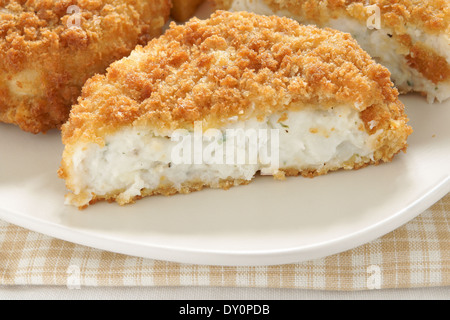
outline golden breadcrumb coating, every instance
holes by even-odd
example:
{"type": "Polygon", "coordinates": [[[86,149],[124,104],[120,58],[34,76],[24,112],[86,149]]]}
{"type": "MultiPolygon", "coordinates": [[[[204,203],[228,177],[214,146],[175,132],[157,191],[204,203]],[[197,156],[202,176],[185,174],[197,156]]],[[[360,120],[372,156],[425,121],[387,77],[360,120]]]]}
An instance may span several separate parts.
{"type": "Polygon", "coordinates": [[[438,54],[432,49],[423,44],[417,43],[410,46],[409,49],[409,54],[406,56],[409,66],[419,71],[424,77],[432,82],[437,85],[442,82],[448,82],[450,79],[450,65],[445,58],[438,54]]]}
{"type": "MultiPolygon", "coordinates": [[[[313,23],[321,27],[327,26],[327,22],[333,19],[345,17],[356,19],[364,26],[373,13],[365,8],[369,5],[377,5],[380,9],[382,27],[392,29],[392,36],[402,45],[401,52],[407,52],[406,58],[410,66],[418,71],[427,79],[435,84],[450,81],[450,65],[446,59],[438,54],[434,49],[420,43],[414,44],[408,31],[408,29],[422,30],[432,35],[444,34],[450,40],[450,0],[444,0],[340,0],[330,0],[326,1],[316,0],[263,0],[275,12],[285,10],[309,23],[313,23]]],[[[229,9],[234,0],[210,0],[220,9],[229,9]]]]}
{"type": "Polygon", "coordinates": [[[97,73],[103,73],[109,64],[129,54],[138,43],[145,44],[152,38],[159,35],[170,11],[170,0],[38,0],[32,1],[0,0],[0,121],[19,125],[22,129],[34,133],[44,132],[50,129],[60,127],[68,118],[71,105],[75,103],[86,80],[97,73]],[[69,10],[74,5],[80,9],[78,16],[77,9],[69,10]],[[75,25],[78,19],[80,27],[69,28],[75,25]]]}
{"type": "Polygon", "coordinates": [[[112,64],[105,75],[97,75],[87,82],[77,105],[73,107],[69,121],[63,127],[63,140],[65,144],[72,144],[80,140],[97,141],[101,144],[104,137],[126,126],[146,126],[163,135],[179,128],[192,129],[195,121],[203,121],[203,128],[221,127],[227,123],[227,119],[236,116],[243,120],[316,104],[326,108],[341,104],[348,104],[364,114],[364,122],[377,121],[377,126],[372,126],[367,130],[372,132],[389,127],[389,121],[394,120],[406,121],[402,103],[398,99],[398,91],[393,87],[388,70],[372,60],[348,34],[329,29],[321,29],[311,26],[302,26],[293,20],[286,18],[261,16],[246,12],[234,13],[219,11],[209,19],[202,21],[195,18],[183,26],[173,24],[166,34],[150,42],[145,48],[137,47],[130,56],[112,64]]]}
{"type": "Polygon", "coordinates": [[[172,0],[173,6],[171,11],[171,15],[176,21],[183,22],[193,17],[197,9],[205,0],[172,0]]]}

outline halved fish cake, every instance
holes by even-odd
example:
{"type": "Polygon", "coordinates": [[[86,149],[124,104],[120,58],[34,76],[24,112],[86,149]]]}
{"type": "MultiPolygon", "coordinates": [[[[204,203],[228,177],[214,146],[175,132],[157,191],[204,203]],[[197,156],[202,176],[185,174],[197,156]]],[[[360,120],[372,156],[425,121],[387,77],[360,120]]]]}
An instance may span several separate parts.
{"type": "MultiPolygon", "coordinates": [[[[112,64],[105,75],[98,75],[87,81],[78,104],[73,107],[69,120],[62,128],[65,147],[60,174],[71,192],[67,197],[67,202],[78,207],[84,207],[98,200],[114,200],[123,205],[145,196],[160,194],[168,195],[199,190],[204,187],[225,188],[250,182],[258,171],[280,178],[292,175],[316,176],[338,169],[354,169],[393,160],[394,155],[407,148],[407,138],[412,131],[387,69],[376,63],[349,35],[334,30],[300,25],[289,18],[267,17],[249,13],[218,12],[206,20],[193,19],[184,26],[172,25],[166,34],[133,51],[130,56],[112,64]],[[211,130],[221,138],[217,145],[226,144],[226,152],[238,155],[241,144],[228,143],[233,138],[228,132],[271,132],[265,136],[278,143],[269,153],[278,155],[272,163],[259,154],[254,161],[205,161],[179,162],[180,130],[186,136],[197,131],[205,135],[211,130]]],[[[244,148],[251,149],[251,143],[246,143],[244,148]]]]}
{"type": "Polygon", "coordinates": [[[305,24],[312,24],[322,27],[328,27],[350,33],[357,40],[361,47],[380,63],[388,68],[392,74],[392,79],[400,91],[404,93],[412,91],[419,92],[427,96],[430,102],[435,100],[444,101],[450,97],[450,1],[446,0],[363,0],[349,1],[331,0],[327,1],[313,0],[212,0],[219,9],[228,9],[232,11],[238,11],[245,10],[261,14],[286,16],[305,24]]]}
{"type": "Polygon", "coordinates": [[[0,0],[0,122],[13,123],[30,132],[37,133],[60,127],[68,118],[71,106],[75,103],[86,80],[98,73],[103,73],[111,63],[126,56],[139,44],[145,44],[152,38],[160,35],[170,11],[170,0],[98,0],[94,1],[78,0],[38,0],[32,1],[0,0]]]}

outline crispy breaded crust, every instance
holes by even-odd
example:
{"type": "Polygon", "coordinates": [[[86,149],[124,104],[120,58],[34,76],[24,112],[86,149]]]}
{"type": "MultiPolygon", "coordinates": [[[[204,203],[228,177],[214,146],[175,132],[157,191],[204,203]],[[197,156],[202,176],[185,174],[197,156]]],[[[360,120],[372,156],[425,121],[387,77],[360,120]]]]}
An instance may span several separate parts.
{"type": "MultiPolygon", "coordinates": [[[[349,35],[333,30],[300,25],[296,22],[287,18],[261,16],[246,12],[234,13],[219,11],[208,20],[202,21],[195,18],[182,27],[172,24],[170,30],[160,38],[152,40],[146,48],[139,47],[128,57],[111,65],[106,75],[97,75],[87,82],[78,103],[72,110],[70,119],[63,127],[63,142],[68,145],[81,141],[94,141],[102,145],[104,137],[126,126],[147,126],[159,134],[165,135],[179,128],[192,129],[194,121],[203,121],[203,128],[220,127],[226,124],[229,118],[236,116],[243,120],[311,105],[327,108],[340,104],[350,105],[362,113],[365,123],[375,120],[378,124],[365,128],[371,133],[381,129],[389,130],[393,121],[405,124],[407,120],[402,103],[398,99],[398,91],[393,87],[388,70],[373,61],[349,35]]],[[[404,144],[411,128],[403,126],[404,137],[396,142],[404,144]]]]}
{"type": "Polygon", "coordinates": [[[58,127],[67,120],[71,105],[76,102],[85,81],[97,73],[103,73],[109,64],[129,54],[138,43],[145,44],[152,38],[160,34],[163,26],[169,14],[170,6],[169,0],[146,1],[142,0],[38,0],[32,1],[0,0],[0,121],[17,124],[24,130],[35,133],[42,132],[58,127]],[[69,28],[71,22],[75,22],[76,15],[71,15],[67,8],[75,4],[80,10],[80,28],[69,28]]]}
{"type": "MultiPolygon", "coordinates": [[[[339,17],[345,12],[354,18],[365,23],[371,14],[364,7],[370,5],[377,5],[381,11],[381,19],[383,24],[395,30],[400,34],[405,33],[405,26],[417,27],[433,33],[444,32],[450,35],[450,2],[447,0],[350,0],[346,1],[342,0],[263,0],[275,10],[286,9],[297,15],[322,24],[331,19],[339,17]]],[[[221,9],[229,9],[234,0],[211,0],[221,9]]],[[[253,0],[246,0],[250,2],[253,0]]]]}

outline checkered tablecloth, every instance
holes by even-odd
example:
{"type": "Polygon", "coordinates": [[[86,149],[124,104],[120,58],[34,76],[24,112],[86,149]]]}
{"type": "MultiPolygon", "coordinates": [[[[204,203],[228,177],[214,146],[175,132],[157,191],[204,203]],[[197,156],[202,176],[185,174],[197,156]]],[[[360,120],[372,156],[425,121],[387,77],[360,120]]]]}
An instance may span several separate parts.
{"type": "Polygon", "coordinates": [[[368,244],[343,253],[317,260],[296,264],[261,267],[223,267],[179,264],[122,255],[90,248],[59,240],[0,221],[0,285],[60,285],[76,288],[84,286],[196,286],[293,288],[331,290],[368,290],[372,289],[450,286],[450,194],[411,222],[389,234],[368,244]]]}

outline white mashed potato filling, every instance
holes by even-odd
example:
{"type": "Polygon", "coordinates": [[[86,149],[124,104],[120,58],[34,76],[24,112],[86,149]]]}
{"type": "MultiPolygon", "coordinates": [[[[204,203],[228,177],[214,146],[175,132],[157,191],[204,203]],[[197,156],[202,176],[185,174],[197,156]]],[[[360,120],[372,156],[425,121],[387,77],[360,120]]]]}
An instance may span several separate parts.
{"type": "MultiPolygon", "coordinates": [[[[343,32],[350,33],[363,49],[367,52],[378,62],[390,70],[393,81],[399,90],[403,92],[415,91],[418,92],[426,92],[429,103],[437,100],[441,102],[450,98],[450,81],[435,84],[426,78],[415,69],[410,67],[405,57],[410,53],[404,52],[397,41],[392,36],[392,32],[389,28],[373,29],[369,29],[366,25],[362,25],[358,20],[350,18],[339,18],[329,21],[324,27],[329,27],[343,32]]],[[[413,43],[423,43],[444,58],[450,63],[450,40],[449,36],[445,34],[435,35],[429,35],[417,29],[407,28],[407,32],[411,37],[413,43]]],[[[286,10],[275,12],[262,0],[234,0],[230,11],[248,11],[266,15],[272,15],[274,14],[291,18],[305,24],[315,24],[310,21],[306,21],[302,18],[293,14],[286,10]]]]}
{"type": "MultiPolygon", "coordinates": [[[[174,163],[174,154],[179,154],[180,140],[175,140],[170,137],[156,136],[147,128],[125,128],[107,137],[104,148],[94,143],[77,145],[73,157],[71,178],[75,193],[68,196],[67,202],[79,206],[87,205],[92,198],[83,199],[80,204],[78,194],[95,194],[100,197],[119,192],[118,202],[126,202],[141,194],[142,189],[155,190],[164,183],[180,190],[183,184],[201,180],[206,186],[217,187],[221,180],[250,180],[260,171],[264,174],[277,174],[279,169],[317,170],[318,171],[342,168],[351,158],[354,163],[364,163],[372,160],[377,138],[380,132],[370,136],[366,131],[358,111],[348,106],[337,106],[329,109],[321,109],[310,107],[288,112],[283,116],[279,114],[271,115],[263,121],[252,120],[240,121],[235,117],[234,121],[220,130],[226,138],[226,130],[237,129],[276,132],[279,145],[276,151],[279,168],[262,161],[259,157],[256,163],[227,164],[205,163],[174,163]]],[[[238,155],[240,145],[235,143],[231,150],[238,155]]],[[[203,151],[212,142],[205,140],[203,142],[203,151]]],[[[269,139],[267,143],[272,146],[273,140],[269,139]]],[[[250,148],[250,142],[243,147],[250,148]]],[[[273,149],[268,151],[273,157],[273,149]]],[[[225,154],[229,151],[224,146],[225,154]]]]}

